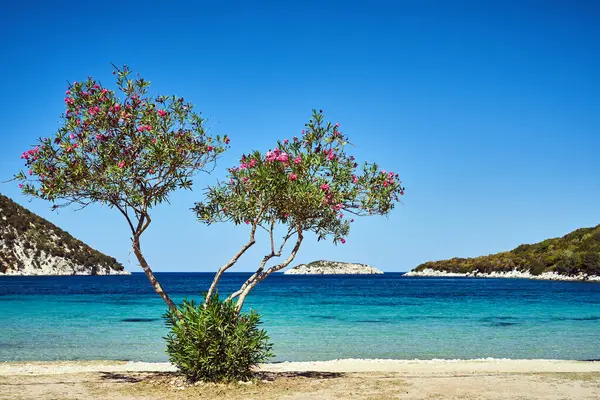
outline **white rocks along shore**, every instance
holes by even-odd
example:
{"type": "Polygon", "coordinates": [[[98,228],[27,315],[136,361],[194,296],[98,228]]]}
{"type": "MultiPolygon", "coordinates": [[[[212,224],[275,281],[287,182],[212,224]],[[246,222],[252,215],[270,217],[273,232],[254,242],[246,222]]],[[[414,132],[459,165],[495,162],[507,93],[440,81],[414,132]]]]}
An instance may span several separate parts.
{"type": "Polygon", "coordinates": [[[418,271],[410,271],[403,276],[414,277],[466,277],[489,278],[517,278],[543,280],[568,281],[583,281],[600,282],[600,276],[582,274],[571,276],[559,274],[555,272],[545,272],[539,275],[532,274],[528,271],[521,271],[517,270],[507,271],[496,271],[489,273],[482,273],[477,271],[466,273],[458,273],[436,270],[429,268],[418,271]]]}

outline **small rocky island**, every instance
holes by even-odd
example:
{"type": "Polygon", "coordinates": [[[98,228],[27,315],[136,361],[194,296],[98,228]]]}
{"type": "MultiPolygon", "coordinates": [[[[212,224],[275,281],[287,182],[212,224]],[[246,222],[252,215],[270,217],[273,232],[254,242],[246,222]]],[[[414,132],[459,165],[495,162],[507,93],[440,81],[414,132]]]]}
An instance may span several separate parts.
{"type": "Polygon", "coordinates": [[[382,274],[384,272],[373,267],[363,264],[339,262],[320,260],[319,261],[315,261],[308,264],[300,264],[284,272],[287,275],[307,275],[330,274],[382,274]]]}
{"type": "Polygon", "coordinates": [[[0,194],[0,275],[130,275],[117,260],[94,249],[53,224],[19,205],[7,197],[0,194]]]}

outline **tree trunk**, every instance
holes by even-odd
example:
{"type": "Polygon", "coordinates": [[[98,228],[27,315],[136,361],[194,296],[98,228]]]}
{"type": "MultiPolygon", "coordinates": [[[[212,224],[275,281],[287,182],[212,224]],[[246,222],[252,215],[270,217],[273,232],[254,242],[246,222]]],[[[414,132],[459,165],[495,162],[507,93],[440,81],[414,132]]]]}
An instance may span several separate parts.
{"type": "Polygon", "coordinates": [[[253,227],[250,241],[242,247],[240,251],[226,264],[221,267],[217,272],[209,289],[205,298],[204,305],[205,309],[207,307],[209,302],[217,288],[218,283],[220,279],[225,271],[233,266],[238,260],[249,248],[255,244],[254,235],[256,227],[253,227]]]}
{"type": "Polygon", "coordinates": [[[293,261],[297,254],[303,240],[303,234],[301,230],[298,230],[298,237],[296,243],[289,256],[285,261],[266,270],[267,271],[261,272],[262,265],[253,276],[246,281],[242,288],[236,303],[236,310],[238,314],[241,310],[246,298],[250,292],[256,285],[267,277],[272,273],[280,270],[288,266],[293,261]]]}
{"type": "Polygon", "coordinates": [[[163,300],[167,305],[171,311],[175,313],[178,317],[179,313],[178,308],[168,295],[164,290],[156,278],[152,270],[145,259],[141,251],[140,246],[139,237],[134,237],[133,242],[133,249],[136,256],[143,270],[155,291],[163,300]]]}

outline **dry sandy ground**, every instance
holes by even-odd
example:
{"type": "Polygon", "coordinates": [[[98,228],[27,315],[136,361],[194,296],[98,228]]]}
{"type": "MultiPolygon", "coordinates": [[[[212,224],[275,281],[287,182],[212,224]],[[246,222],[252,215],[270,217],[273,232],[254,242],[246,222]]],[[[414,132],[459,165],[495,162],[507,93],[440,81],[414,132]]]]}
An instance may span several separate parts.
{"type": "Polygon", "coordinates": [[[405,361],[395,360],[337,360],[324,362],[268,364],[261,367],[255,382],[226,385],[204,384],[189,385],[167,364],[110,362],[0,363],[0,399],[109,399],[113,400],[136,399],[220,399],[224,400],[241,399],[269,400],[274,399],[492,399],[600,399],[600,362],[588,362],[540,360],[405,361]]]}

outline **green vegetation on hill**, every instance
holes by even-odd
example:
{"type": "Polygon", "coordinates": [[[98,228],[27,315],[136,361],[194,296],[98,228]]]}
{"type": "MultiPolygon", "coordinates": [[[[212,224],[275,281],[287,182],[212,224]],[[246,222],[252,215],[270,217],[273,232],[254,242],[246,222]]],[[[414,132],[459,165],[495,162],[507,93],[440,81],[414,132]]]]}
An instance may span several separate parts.
{"type": "Polygon", "coordinates": [[[441,261],[427,262],[418,266],[414,271],[420,271],[426,269],[458,273],[467,273],[477,271],[484,273],[518,270],[536,275],[549,271],[571,276],[582,273],[590,275],[600,276],[600,225],[595,227],[578,229],[560,238],[548,239],[535,244],[524,244],[510,251],[473,258],[455,258],[441,261]]]}
{"type": "Polygon", "coordinates": [[[43,253],[55,257],[67,259],[80,266],[89,267],[91,274],[96,274],[98,268],[109,269],[121,271],[125,268],[115,259],[100,253],[56,226],[19,205],[7,197],[0,194],[0,272],[5,273],[12,270],[23,270],[23,262],[18,254],[17,247],[22,247],[23,251],[34,255],[34,267],[36,263],[35,259],[40,257],[43,253]]]}

